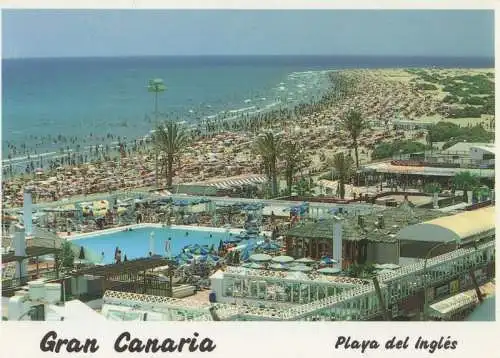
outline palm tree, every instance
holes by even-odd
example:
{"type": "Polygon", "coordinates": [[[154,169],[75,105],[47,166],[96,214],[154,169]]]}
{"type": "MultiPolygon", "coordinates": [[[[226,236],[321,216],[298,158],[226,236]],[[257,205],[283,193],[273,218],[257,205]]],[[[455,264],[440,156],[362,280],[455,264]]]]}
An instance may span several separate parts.
{"type": "Polygon", "coordinates": [[[266,134],[259,135],[255,143],[255,149],[256,153],[262,157],[263,164],[265,172],[268,178],[271,182],[272,187],[272,196],[274,197],[278,195],[277,164],[277,160],[279,156],[282,145],[281,140],[278,136],[271,132],[264,133],[266,134]]]}
{"type": "Polygon", "coordinates": [[[173,175],[174,174],[173,167],[174,160],[178,158],[182,149],[187,146],[189,139],[188,134],[184,127],[173,121],[166,121],[165,123],[158,125],[155,132],[154,131],[153,140],[154,144],[158,152],[162,153],[163,157],[163,164],[166,169],[167,188],[171,188],[173,175]]]}
{"type": "Polygon", "coordinates": [[[154,110],[155,116],[157,120],[158,112],[158,97],[159,93],[163,92],[167,89],[162,79],[156,78],[158,79],[155,79],[149,80],[147,88],[149,93],[150,92],[155,93],[154,110]]]}
{"type": "Polygon", "coordinates": [[[478,177],[472,174],[468,171],[464,171],[466,172],[461,172],[456,174],[453,178],[453,184],[454,188],[459,190],[463,190],[463,201],[468,203],[468,192],[479,186],[480,182],[478,177]]]}
{"type": "Polygon", "coordinates": [[[351,109],[341,119],[345,130],[347,131],[352,141],[352,145],[355,151],[355,156],[356,168],[359,168],[358,141],[358,139],[362,132],[367,126],[366,122],[364,120],[361,116],[361,114],[358,110],[351,109]]]}
{"type": "Polygon", "coordinates": [[[293,141],[288,141],[283,143],[282,148],[281,159],[283,160],[284,164],[285,177],[287,186],[287,192],[290,196],[292,191],[293,177],[295,173],[303,168],[305,163],[305,156],[302,151],[297,149],[297,144],[293,141]]]}
{"type": "Polygon", "coordinates": [[[337,174],[338,179],[339,183],[339,188],[338,193],[341,199],[344,199],[345,195],[345,184],[350,176],[352,172],[352,165],[353,165],[351,157],[344,156],[344,153],[340,152],[335,155],[333,159],[333,166],[337,174]]]}

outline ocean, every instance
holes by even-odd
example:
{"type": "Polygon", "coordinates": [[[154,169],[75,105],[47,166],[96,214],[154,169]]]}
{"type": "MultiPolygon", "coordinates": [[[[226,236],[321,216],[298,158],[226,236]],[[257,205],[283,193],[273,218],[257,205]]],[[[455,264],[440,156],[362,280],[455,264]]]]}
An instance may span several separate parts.
{"type": "Polygon", "coordinates": [[[163,78],[168,90],[159,95],[159,112],[169,118],[191,124],[219,115],[230,117],[255,113],[319,99],[330,84],[327,75],[327,71],[354,68],[430,67],[493,67],[494,59],[468,58],[425,58],[302,56],[212,56],[208,57],[138,57],[114,58],[2,59],[3,90],[2,107],[2,157],[22,157],[26,152],[37,153],[57,152],[62,148],[73,147],[78,143],[83,147],[101,142],[108,133],[130,139],[145,136],[153,127],[154,95],[147,90],[148,79],[163,78]],[[73,136],[79,139],[74,143],[64,142],[59,138],[73,136]],[[11,150],[16,146],[16,154],[11,150]]]}

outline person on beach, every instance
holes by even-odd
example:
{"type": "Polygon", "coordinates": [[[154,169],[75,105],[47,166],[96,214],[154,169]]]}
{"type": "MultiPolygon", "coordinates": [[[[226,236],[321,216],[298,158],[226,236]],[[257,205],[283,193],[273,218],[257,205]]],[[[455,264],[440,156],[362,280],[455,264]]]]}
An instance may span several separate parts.
{"type": "Polygon", "coordinates": [[[171,238],[169,237],[165,244],[165,254],[167,255],[165,255],[169,260],[171,257],[171,238]]]}

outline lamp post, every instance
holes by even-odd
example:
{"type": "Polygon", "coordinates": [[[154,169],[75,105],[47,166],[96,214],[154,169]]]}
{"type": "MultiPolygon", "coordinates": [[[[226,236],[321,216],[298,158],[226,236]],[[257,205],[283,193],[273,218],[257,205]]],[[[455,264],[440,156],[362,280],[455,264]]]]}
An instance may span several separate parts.
{"type": "MultiPolygon", "coordinates": [[[[154,109],[155,121],[158,122],[158,97],[159,93],[166,91],[167,88],[164,83],[165,82],[160,78],[149,80],[147,88],[149,92],[155,93],[154,102],[154,109]]],[[[158,187],[158,149],[155,144],[155,185],[157,189],[158,187]]]]}
{"type": "Polygon", "coordinates": [[[432,247],[428,252],[425,258],[423,271],[424,295],[424,303],[423,316],[423,320],[427,320],[428,306],[428,294],[427,269],[427,263],[433,251],[438,248],[444,246],[448,245],[452,243],[456,243],[456,248],[458,248],[459,242],[458,240],[449,240],[451,241],[442,242],[432,247]]]}
{"type": "Polygon", "coordinates": [[[148,92],[152,92],[155,93],[154,110],[155,108],[155,119],[157,119],[158,115],[158,97],[159,93],[163,92],[167,89],[162,79],[156,78],[158,79],[155,79],[149,80],[147,88],[148,92]]]}

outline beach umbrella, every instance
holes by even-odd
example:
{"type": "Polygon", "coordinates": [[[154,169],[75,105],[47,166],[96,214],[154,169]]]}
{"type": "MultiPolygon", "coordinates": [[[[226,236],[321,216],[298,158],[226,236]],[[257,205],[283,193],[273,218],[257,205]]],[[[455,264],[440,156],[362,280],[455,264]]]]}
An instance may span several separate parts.
{"type": "Polygon", "coordinates": [[[192,254],[197,255],[201,255],[202,253],[202,248],[198,247],[196,249],[195,247],[192,251],[191,250],[192,254]]]}
{"type": "Polygon", "coordinates": [[[318,270],[319,273],[326,274],[331,274],[329,275],[337,274],[341,272],[341,270],[337,268],[332,268],[326,267],[328,268],[323,268],[318,270]]]}
{"type": "Polygon", "coordinates": [[[294,261],[296,262],[294,263],[310,264],[315,262],[316,261],[310,258],[302,258],[294,261]]]}
{"type": "Polygon", "coordinates": [[[280,245],[279,245],[276,243],[269,242],[266,242],[259,244],[257,247],[264,250],[269,251],[275,251],[280,249],[280,245]]]}
{"type": "Polygon", "coordinates": [[[79,256],[78,258],[81,260],[84,260],[85,259],[85,255],[84,248],[85,247],[81,246],[79,256]]]}
{"type": "Polygon", "coordinates": [[[240,256],[240,260],[242,261],[246,261],[249,260],[249,259],[251,255],[250,254],[250,250],[246,249],[245,249],[240,256]]]}
{"type": "Polygon", "coordinates": [[[255,254],[250,256],[250,260],[254,262],[266,262],[271,261],[272,257],[270,255],[264,254],[255,254]]]}
{"type": "Polygon", "coordinates": [[[241,266],[243,266],[247,268],[256,269],[262,269],[263,267],[262,265],[255,262],[249,262],[251,263],[246,263],[241,266]]]}
{"type": "Polygon", "coordinates": [[[271,264],[269,267],[274,270],[288,270],[289,268],[289,267],[283,264],[279,263],[273,263],[275,264],[271,264]]]}
{"type": "Polygon", "coordinates": [[[289,270],[293,271],[306,272],[312,271],[312,268],[308,266],[302,264],[300,265],[294,265],[289,267],[289,270]]]}
{"type": "Polygon", "coordinates": [[[337,262],[338,261],[331,259],[333,258],[327,257],[323,257],[320,261],[320,263],[325,265],[336,264],[337,262]]]}
{"type": "Polygon", "coordinates": [[[280,255],[282,256],[277,256],[272,258],[272,262],[275,263],[282,263],[280,264],[290,263],[294,261],[294,258],[290,256],[280,255]]]}
{"type": "Polygon", "coordinates": [[[184,254],[181,254],[175,257],[178,259],[182,261],[187,261],[193,258],[192,256],[190,257],[187,255],[183,253],[184,254]]]}

